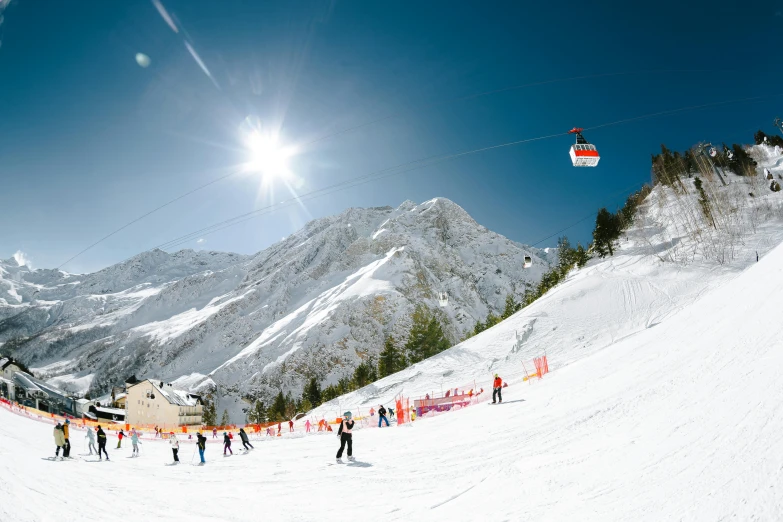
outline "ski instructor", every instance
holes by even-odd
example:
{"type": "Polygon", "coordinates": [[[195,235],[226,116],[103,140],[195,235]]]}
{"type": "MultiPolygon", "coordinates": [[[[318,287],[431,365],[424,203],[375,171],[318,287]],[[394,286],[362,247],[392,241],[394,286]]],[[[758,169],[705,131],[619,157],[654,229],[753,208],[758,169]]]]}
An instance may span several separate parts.
{"type": "Polygon", "coordinates": [[[347,450],[348,460],[352,461],[356,460],[352,456],[352,434],[351,432],[355,422],[351,419],[352,415],[350,411],[346,411],[343,416],[343,419],[338,430],[337,435],[341,442],[340,448],[337,453],[336,458],[337,463],[342,463],[341,457],[344,449],[347,443],[347,450]]]}
{"type": "Polygon", "coordinates": [[[497,373],[494,375],[493,390],[493,398],[492,403],[495,404],[497,395],[498,403],[502,403],[502,380],[497,373]]]}

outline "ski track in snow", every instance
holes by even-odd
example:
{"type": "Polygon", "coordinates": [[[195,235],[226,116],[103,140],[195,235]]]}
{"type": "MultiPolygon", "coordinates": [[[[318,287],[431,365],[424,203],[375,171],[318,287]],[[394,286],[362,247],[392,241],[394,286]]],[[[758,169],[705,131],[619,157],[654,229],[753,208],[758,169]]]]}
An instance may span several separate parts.
{"type": "MultiPolygon", "coordinates": [[[[193,441],[181,440],[182,466],[164,466],[171,454],[165,441],[144,441],[139,459],[125,459],[131,449],[109,450],[113,461],[99,466],[42,460],[53,453],[52,426],[0,410],[0,519],[20,521],[59,520],[65,507],[71,519],[88,520],[110,517],[119,506],[133,506],[134,517],[173,520],[251,520],[283,517],[287,520],[333,520],[364,513],[376,520],[544,520],[618,521],[783,519],[783,392],[778,375],[783,364],[783,326],[769,311],[783,308],[783,249],[782,245],[740,275],[707,292],[660,323],[561,368],[533,384],[512,383],[504,392],[507,404],[497,408],[471,407],[397,428],[354,430],[354,452],[363,466],[329,466],[339,445],[336,436],[319,435],[252,441],[257,448],[243,459],[222,459],[219,444],[209,441],[204,468],[186,465],[195,457],[193,441]]],[[[83,432],[73,429],[74,453],[83,453],[83,432]]]]}

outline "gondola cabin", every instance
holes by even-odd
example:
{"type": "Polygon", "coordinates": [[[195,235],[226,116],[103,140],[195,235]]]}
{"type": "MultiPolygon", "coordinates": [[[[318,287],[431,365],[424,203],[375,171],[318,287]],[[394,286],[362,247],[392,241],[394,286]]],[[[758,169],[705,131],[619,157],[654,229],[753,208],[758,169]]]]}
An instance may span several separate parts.
{"type": "Polygon", "coordinates": [[[598,164],[600,157],[595,145],[591,144],[585,139],[581,133],[583,129],[581,128],[575,128],[569,131],[569,133],[576,134],[576,143],[570,147],[570,156],[574,167],[594,167],[598,164]]]}
{"type": "Polygon", "coordinates": [[[531,256],[526,255],[525,257],[524,255],[524,261],[523,268],[528,268],[532,266],[532,260],[531,256]]]}

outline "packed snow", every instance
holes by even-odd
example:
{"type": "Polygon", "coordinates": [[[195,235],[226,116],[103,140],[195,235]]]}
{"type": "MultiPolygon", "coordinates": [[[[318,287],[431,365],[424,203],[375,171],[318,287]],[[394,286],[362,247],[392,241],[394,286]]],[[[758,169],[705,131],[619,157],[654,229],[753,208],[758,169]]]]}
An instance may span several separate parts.
{"type": "MultiPolygon", "coordinates": [[[[205,467],[193,466],[195,442],[180,435],[183,464],[170,467],[171,455],[167,442],[144,439],[140,458],[130,458],[129,444],[117,451],[113,434],[109,441],[111,461],[99,463],[85,451],[84,432],[73,430],[75,461],[50,461],[54,448],[51,425],[0,409],[1,520],[56,520],[65,508],[70,518],[87,520],[113,515],[121,505],[136,517],[172,520],[254,520],[260,518],[295,520],[330,520],[367,515],[376,520],[726,520],[778,520],[783,518],[783,389],[779,385],[779,370],[783,364],[783,325],[768,312],[783,307],[783,246],[779,246],[735,277],[727,278],[660,322],[557,369],[538,382],[525,383],[512,379],[500,406],[480,404],[400,427],[354,430],[355,463],[334,464],[338,441],[331,433],[303,435],[300,421],[297,433],[251,441],[257,449],[242,455],[235,436],[232,456],[223,458],[221,444],[209,437],[205,467]]],[[[522,313],[492,329],[507,334],[516,330],[527,320],[522,313]]]]}

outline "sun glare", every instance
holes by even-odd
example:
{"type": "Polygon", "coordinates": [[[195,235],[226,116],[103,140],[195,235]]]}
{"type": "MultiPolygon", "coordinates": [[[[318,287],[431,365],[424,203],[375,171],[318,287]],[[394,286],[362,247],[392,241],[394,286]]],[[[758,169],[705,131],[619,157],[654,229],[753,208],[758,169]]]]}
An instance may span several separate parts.
{"type": "Polygon", "coordinates": [[[289,173],[289,168],[288,161],[291,155],[291,151],[280,144],[277,139],[270,136],[266,136],[258,132],[253,132],[247,138],[247,144],[250,154],[250,159],[248,165],[250,170],[274,177],[286,177],[289,173]]]}

